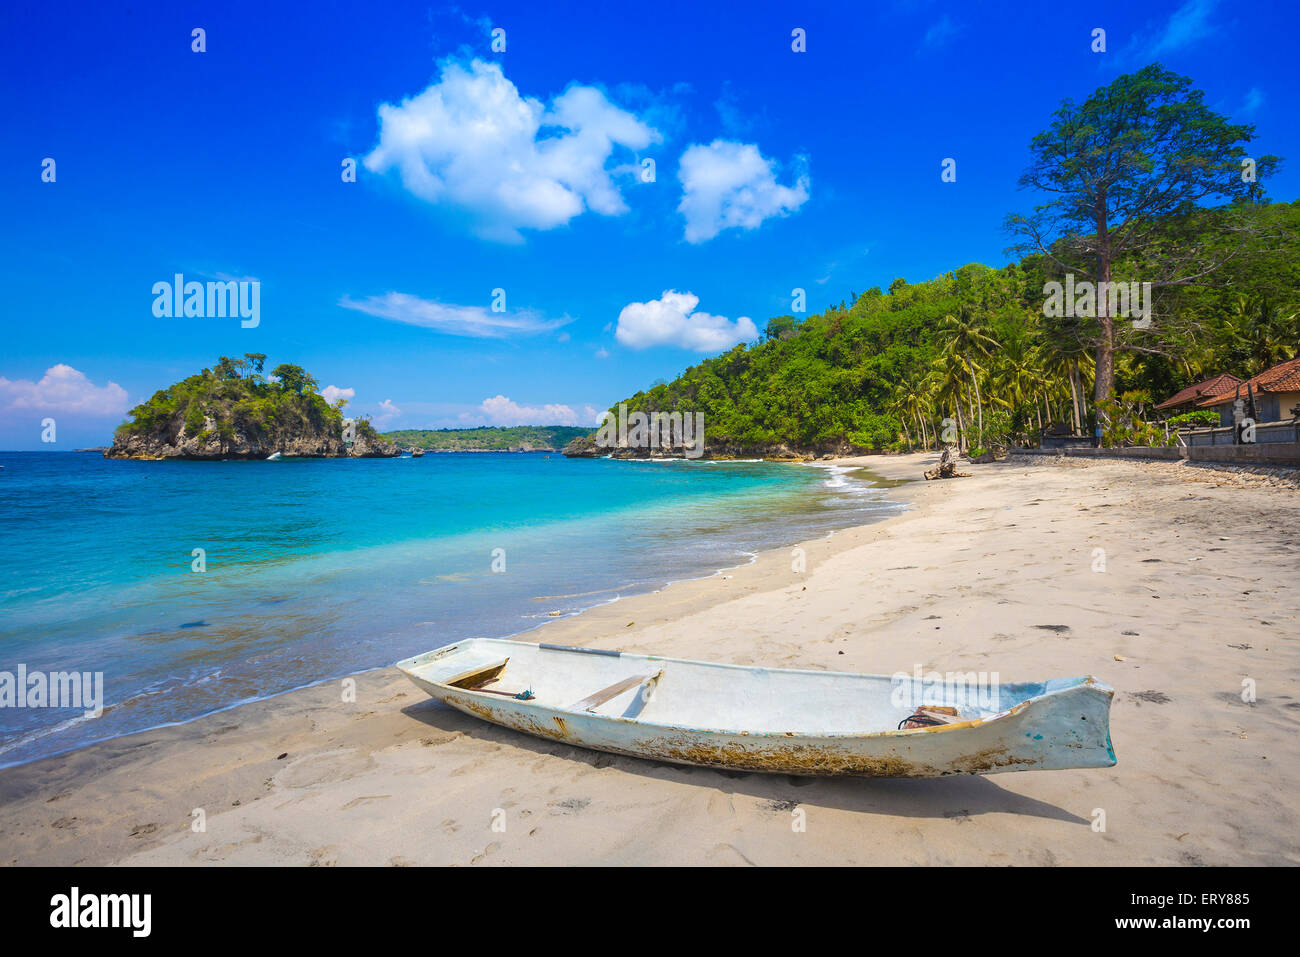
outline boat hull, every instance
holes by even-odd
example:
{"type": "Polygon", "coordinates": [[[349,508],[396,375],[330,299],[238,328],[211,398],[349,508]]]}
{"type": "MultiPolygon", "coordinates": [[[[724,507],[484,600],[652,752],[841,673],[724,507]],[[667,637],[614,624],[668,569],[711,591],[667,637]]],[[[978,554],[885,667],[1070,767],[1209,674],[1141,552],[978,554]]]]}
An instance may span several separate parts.
{"type": "MultiPolygon", "coordinates": [[[[545,649],[549,646],[480,639],[398,663],[398,667],[431,696],[465,713],[506,728],[584,748],[664,762],[748,771],[820,776],[921,777],[1113,766],[1116,762],[1109,738],[1108,714],[1113,690],[1092,678],[1067,679],[1041,684],[1006,687],[1040,692],[982,716],[927,728],[823,732],[805,727],[756,730],[706,727],[702,721],[677,722],[667,707],[652,716],[644,705],[672,683],[689,684],[689,667],[750,671],[764,686],[813,682],[817,679],[857,682],[851,690],[897,687],[897,679],[879,676],[753,669],[647,656],[613,654],[630,674],[658,669],[662,679],[628,691],[591,711],[546,702],[541,696],[530,701],[446,683],[470,659],[519,657],[520,649],[545,649]],[[456,656],[469,644],[478,655],[456,656]]],[[[546,677],[534,667],[528,676],[539,685],[546,677]]],[[[894,714],[883,717],[873,710],[871,720],[893,722],[894,714]]],[[[723,700],[717,710],[726,713],[729,704],[723,700]]],[[[896,712],[907,716],[909,705],[896,712]]]]}

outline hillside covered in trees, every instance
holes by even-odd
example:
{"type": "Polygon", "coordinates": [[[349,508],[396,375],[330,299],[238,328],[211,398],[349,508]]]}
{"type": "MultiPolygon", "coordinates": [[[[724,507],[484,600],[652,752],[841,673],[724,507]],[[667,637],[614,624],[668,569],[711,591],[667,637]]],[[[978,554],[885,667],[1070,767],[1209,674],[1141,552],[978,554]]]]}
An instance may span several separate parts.
{"type": "Polygon", "coordinates": [[[560,426],[523,426],[497,427],[483,426],[469,429],[401,430],[383,433],[385,439],[403,447],[418,448],[430,451],[557,451],[574,439],[587,434],[590,430],[582,427],[560,426]]]}
{"type": "Polygon", "coordinates": [[[740,344],[626,400],[628,412],[704,412],[708,454],[770,453],[782,446],[805,453],[856,447],[895,450],[953,440],[970,448],[1030,442],[1048,422],[1068,422],[1077,433],[1091,435],[1099,422],[1108,445],[1176,390],[1223,371],[1246,377],[1298,353],[1300,338],[1300,202],[1269,203],[1259,183],[1281,160],[1244,154],[1253,131],[1210,111],[1188,81],[1153,65],[1097,91],[1082,104],[1064,103],[1048,129],[1031,142],[1032,165],[1020,182],[1051,199],[1028,216],[1010,215],[1005,225],[1017,241],[1018,259],[999,269],[972,263],[923,282],[895,279],[812,316],[774,316],[756,344],[740,344]],[[1104,294],[1065,313],[1048,305],[1049,282],[1066,287],[1105,282],[1150,283],[1150,315],[1119,314],[1104,294]]]}

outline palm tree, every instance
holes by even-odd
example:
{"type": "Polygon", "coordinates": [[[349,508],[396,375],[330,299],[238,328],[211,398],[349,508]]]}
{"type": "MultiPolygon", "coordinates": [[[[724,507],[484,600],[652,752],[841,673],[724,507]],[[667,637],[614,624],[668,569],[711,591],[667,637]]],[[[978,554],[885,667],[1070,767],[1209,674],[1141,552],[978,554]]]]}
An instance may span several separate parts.
{"type": "Polygon", "coordinates": [[[1242,295],[1237,301],[1224,324],[1235,351],[1245,356],[1245,370],[1248,375],[1254,375],[1295,355],[1297,346],[1296,313],[1283,317],[1283,310],[1265,298],[1248,298],[1242,295]]]}
{"type": "MultiPolygon", "coordinates": [[[[1072,410],[1072,425],[1076,434],[1081,434],[1087,413],[1084,373],[1095,368],[1095,361],[1089,348],[1080,342],[1061,326],[1045,328],[1043,340],[1039,347],[1039,364],[1046,375],[1067,386],[1072,410]]],[[[1046,386],[1046,391],[1051,391],[1050,381],[1046,386]]]]}
{"type": "Polygon", "coordinates": [[[959,308],[956,315],[946,315],[940,322],[940,333],[946,341],[943,351],[944,356],[952,356],[971,381],[974,390],[975,408],[978,422],[977,433],[981,443],[983,438],[982,401],[978,381],[979,374],[984,371],[977,360],[989,358],[999,347],[999,343],[988,332],[971,307],[963,303],[959,308]]]}
{"type": "Polygon", "coordinates": [[[914,371],[908,371],[896,386],[893,410],[904,421],[909,414],[917,426],[923,447],[928,447],[929,440],[925,422],[924,412],[927,402],[923,387],[914,371]]]}
{"type": "Polygon", "coordinates": [[[963,450],[967,448],[965,424],[962,413],[962,406],[965,399],[965,386],[967,379],[967,369],[964,363],[956,356],[950,353],[942,356],[933,362],[933,368],[936,375],[935,397],[938,402],[954,409],[958,430],[958,446],[963,450]]]}
{"type": "Polygon", "coordinates": [[[1010,412],[1032,403],[1041,429],[1042,419],[1036,398],[1046,385],[1046,377],[1040,361],[1040,355],[1026,334],[1012,337],[1003,342],[992,378],[992,384],[997,393],[996,401],[1010,412]]]}

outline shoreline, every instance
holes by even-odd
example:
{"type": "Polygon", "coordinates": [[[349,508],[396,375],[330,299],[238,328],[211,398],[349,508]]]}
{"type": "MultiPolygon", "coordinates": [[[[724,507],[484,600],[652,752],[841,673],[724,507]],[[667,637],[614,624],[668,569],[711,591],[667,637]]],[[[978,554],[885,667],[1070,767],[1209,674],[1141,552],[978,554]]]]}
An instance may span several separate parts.
{"type": "MultiPolygon", "coordinates": [[[[321,678],[280,690],[246,697],[191,716],[167,721],[69,746],[52,752],[11,762],[5,760],[6,755],[71,724],[80,724],[84,719],[77,717],[10,742],[0,752],[0,772],[66,756],[82,750],[108,744],[118,739],[186,726],[240,708],[258,705],[279,697],[309,690],[318,686],[392,669],[392,662],[386,662],[333,676],[321,678]]],[[[478,635],[465,637],[489,637],[518,640],[542,629],[593,611],[601,607],[660,592],[672,586],[694,581],[705,581],[752,565],[766,551],[778,551],[798,545],[797,541],[787,545],[761,548],[757,551],[739,550],[740,562],[711,569],[699,568],[699,573],[682,578],[650,577],[612,586],[590,594],[613,593],[611,597],[553,617],[543,613],[523,616],[518,630],[498,635],[478,635]],[[523,625],[530,618],[533,623],[523,625]]],[[[584,597],[579,595],[533,595],[533,601],[584,597]]],[[[779,462],[774,464],[817,466],[828,470],[833,463],[779,462]]],[[[894,510],[890,508],[865,524],[873,524],[888,518],[894,510]]],[[[846,525],[822,535],[825,539],[859,525],[846,525]]],[[[865,467],[855,465],[848,471],[858,471],[865,467]]],[[[665,576],[672,570],[663,569],[665,576]]],[[[455,639],[449,639],[446,644],[454,643],[455,639]]]]}
{"type": "MultiPolygon", "coordinates": [[[[0,824],[8,838],[4,864],[203,863],[1299,863],[1297,810],[1273,798],[1296,784],[1300,659],[1282,629],[1296,630],[1296,601],[1282,584],[1283,555],[1266,540],[1274,520],[1255,520],[1263,545],[1242,537],[1241,519],[1265,504],[1300,519],[1293,491],[1280,493],[1249,476],[1216,479],[1211,473],[1155,483],[1134,463],[1011,463],[968,467],[974,477],[885,490],[887,499],[912,498],[910,508],[803,543],[807,572],[792,571],[789,546],[761,552],[750,563],[601,604],[545,624],[547,641],[738,663],[889,674],[919,664],[1000,671],[1007,681],[1093,673],[1118,689],[1111,720],[1120,764],[1106,771],[1033,772],[935,781],[795,778],[674,766],[586,751],[496,728],[434,703],[391,667],[357,674],[355,703],[342,702],[338,682],[328,681],[168,727],[137,733],[0,771],[0,824]],[[1279,584],[1253,590],[1262,615],[1222,638],[1222,610],[1179,600],[1177,584],[1198,566],[1141,558],[1131,568],[1159,591],[1135,591],[1132,577],[1070,574],[1086,592],[1105,582],[1115,604],[1074,602],[1043,554],[1060,530],[1084,540],[1105,522],[1069,510],[1135,511],[1139,525],[1111,544],[1115,566],[1127,565],[1124,543],[1163,535],[1159,506],[1186,498],[1189,488],[1213,498],[1222,514],[1191,516],[1222,528],[1224,540],[1206,549],[1229,553],[1234,576],[1261,563],[1278,571],[1279,584]],[[1238,734],[1200,735],[1177,768],[1131,732],[1130,721],[1205,724],[1207,703],[1243,726],[1238,734]],[[1033,541],[1019,543],[989,519],[1044,503],[1061,514],[1032,529],[1033,541]],[[1259,657],[1259,702],[1233,705],[1233,663],[1259,657]],[[1178,658],[1180,637],[1194,636],[1217,666],[1190,674],[1178,658]],[[1167,605],[1150,609],[1171,632],[1164,640],[1120,635],[1161,599],[1167,605]],[[1229,804],[1236,823],[1198,821],[1196,806],[1229,804]],[[1088,825],[1095,807],[1109,808],[1111,828],[1099,834],[1088,825]],[[1076,616],[1107,619],[1104,638],[1082,623],[1056,624],[1076,616]],[[1133,829],[1132,814],[1152,807],[1162,823],[1133,829]],[[790,810],[807,810],[808,833],[791,834],[790,810]],[[1161,838],[1160,826],[1180,814],[1192,820],[1161,838]],[[506,813],[506,833],[488,828],[493,810],[506,813]],[[191,830],[195,808],[204,808],[205,832],[191,830]],[[1226,826],[1239,833],[1235,844],[1218,833],[1226,826]],[[1150,677],[1126,681],[1145,663],[1150,677]],[[1014,568],[1005,555],[1028,549],[1014,568]]],[[[866,468],[885,479],[916,477],[935,455],[838,459],[826,464],[866,468]]],[[[1070,546],[1087,572],[1086,540],[1070,546]]]]}

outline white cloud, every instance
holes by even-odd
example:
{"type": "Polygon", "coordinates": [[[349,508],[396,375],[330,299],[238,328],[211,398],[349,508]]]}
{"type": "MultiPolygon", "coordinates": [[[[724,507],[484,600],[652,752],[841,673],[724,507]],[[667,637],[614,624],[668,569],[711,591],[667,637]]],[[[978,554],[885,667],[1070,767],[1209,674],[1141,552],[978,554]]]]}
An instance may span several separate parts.
{"type": "Polygon", "coordinates": [[[373,296],[359,302],[345,296],[339,303],[343,307],[381,318],[432,329],[447,334],[478,338],[504,338],[520,335],[533,335],[556,329],[569,323],[572,319],[547,319],[529,310],[501,313],[493,312],[486,307],[448,304],[396,292],[390,292],[382,296],[373,296]]]}
{"type": "Polygon", "coordinates": [[[634,302],[624,307],[619,316],[615,336],[621,344],[637,349],[659,346],[674,346],[701,352],[719,352],[740,342],[758,339],[758,332],[751,318],[739,317],[734,322],[724,317],[695,311],[700,299],[692,294],[666,290],[660,299],[644,303],[634,302]]]}
{"type": "Polygon", "coordinates": [[[68,365],[60,363],[50,367],[39,381],[0,379],[0,409],[71,413],[96,417],[122,416],[127,411],[128,401],[126,390],[112,381],[103,386],[95,386],[83,373],[68,365]]]}
{"type": "Polygon", "coordinates": [[[922,47],[930,49],[935,49],[943,46],[959,32],[960,28],[955,24],[946,12],[927,30],[922,41],[922,47]]]}
{"type": "Polygon", "coordinates": [[[1210,21],[1219,0],[1188,0],[1173,12],[1165,22],[1148,22],[1144,28],[1135,34],[1127,45],[1112,57],[1098,57],[1100,68],[1109,65],[1111,69],[1125,69],[1131,65],[1146,64],[1178,53],[1214,35],[1216,27],[1210,21]]]}
{"type": "Polygon", "coordinates": [[[1208,20],[1217,4],[1217,0],[1189,0],[1173,13],[1161,33],[1147,53],[1152,60],[1181,49],[1213,34],[1214,30],[1208,20]]]}
{"type": "Polygon", "coordinates": [[[355,396],[355,390],[351,388],[340,388],[333,385],[327,385],[320,393],[325,399],[331,405],[340,399],[352,400],[355,396]]]}
{"type": "Polygon", "coordinates": [[[401,414],[401,409],[395,406],[390,399],[384,399],[379,404],[380,414],[374,418],[373,422],[377,425],[381,425],[387,423],[401,414]]]}
{"type": "Polygon", "coordinates": [[[727,228],[755,229],[767,218],[787,215],[800,207],[809,197],[809,179],[806,172],[800,171],[793,186],[780,185],[776,180],[777,164],[761,155],[756,145],[718,139],[708,146],[694,144],[687,148],[681,159],[678,175],[684,190],[678,209],[686,219],[685,238],[690,243],[705,242],[727,228]]]}
{"type": "MultiPolygon", "coordinates": [[[[599,413],[591,406],[585,406],[581,415],[568,405],[560,404],[548,404],[541,406],[529,406],[517,404],[502,394],[483,400],[479,408],[489,424],[505,426],[516,425],[580,425],[595,424],[599,413]]],[[[462,419],[470,419],[465,414],[462,419]]]]}
{"type": "Polygon", "coordinates": [[[428,203],[453,205],[468,214],[473,232],[484,239],[505,242],[522,242],[521,229],[547,230],[565,224],[587,209],[603,215],[621,215],[627,208],[606,164],[617,147],[638,151],[659,140],[658,132],[635,115],[614,105],[599,88],[574,84],[546,105],[536,98],[523,97],[497,64],[474,59],[467,67],[450,59],[441,62],[441,78],[416,96],[406,98],[398,105],[379,105],[380,141],[364,159],[365,167],[376,174],[396,170],[405,189],[428,203]]]}

